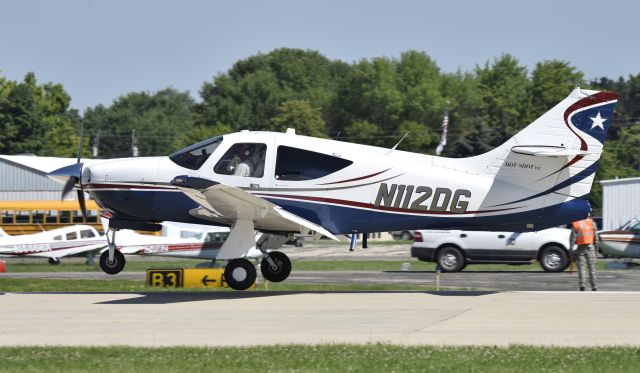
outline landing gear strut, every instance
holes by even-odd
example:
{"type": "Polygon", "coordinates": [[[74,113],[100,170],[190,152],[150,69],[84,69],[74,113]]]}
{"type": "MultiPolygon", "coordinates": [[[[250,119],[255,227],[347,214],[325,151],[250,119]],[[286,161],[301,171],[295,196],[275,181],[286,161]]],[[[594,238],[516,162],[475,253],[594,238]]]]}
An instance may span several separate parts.
{"type": "Polygon", "coordinates": [[[266,256],[261,261],[260,269],[263,276],[266,280],[273,282],[280,282],[285,280],[289,276],[292,267],[291,262],[287,255],[281,252],[274,251],[264,255],[266,256]]]}
{"type": "Polygon", "coordinates": [[[124,256],[121,252],[116,250],[115,239],[115,234],[116,230],[112,228],[109,228],[106,233],[106,236],[108,244],[108,250],[103,252],[100,256],[100,260],[99,261],[101,269],[107,274],[114,275],[120,272],[124,269],[126,261],[124,256]],[[111,233],[111,238],[109,237],[109,233],[111,233]]]}
{"type": "Polygon", "coordinates": [[[51,265],[56,265],[60,264],[60,260],[57,258],[53,258],[53,257],[48,259],[48,263],[51,265]]]}

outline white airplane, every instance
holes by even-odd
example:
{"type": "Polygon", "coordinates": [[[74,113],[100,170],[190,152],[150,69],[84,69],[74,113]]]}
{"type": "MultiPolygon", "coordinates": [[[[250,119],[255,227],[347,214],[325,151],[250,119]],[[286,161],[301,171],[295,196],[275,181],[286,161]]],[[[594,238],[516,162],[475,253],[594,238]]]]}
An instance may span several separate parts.
{"type": "MultiPolygon", "coordinates": [[[[229,229],[225,227],[216,227],[165,221],[162,225],[162,234],[158,236],[145,235],[126,229],[119,231],[116,249],[123,254],[132,255],[169,257],[179,258],[216,260],[219,250],[229,234],[229,229]]],[[[254,248],[247,253],[246,258],[256,258],[261,256],[261,252],[254,248]]],[[[108,220],[104,219],[103,224],[108,229],[108,220]]]]}
{"type": "Polygon", "coordinates": [[[171,221],[230,226],[230,235],[219,251],[218,259],[230,260],[225,269],[226,280],[233,289],[247,289],[256,279],[255,268],[243,257],[254,244],[264,255],[261,265],[261,273],[268,281],[282,281],[290,274],[291,262],[285,254],[276,251],[293,233],[322,235],[335,239],[335,235],[413,229],[465,229],[511,231],[536,231],[583,219],[591,208],[587,200],[618,95],[614,93],[582,90],[578,87],[558,104],[496,149],[470,158],[451,159],[396,150],[296,135],[292,129],[284,133],[243,131],[205,140],[165,157],[132,158],[78,163],[52,172],[49,176],[66,183],[65,191],[75,187],[92,195],[99,205],[113,214],[110,224],[109,248],[101,257],[101,267],[106,273],[117,274],[124,266],[124,256],[115,249],[115,232],[119,229],[158,230],[158,222],[171,221]],[[254,238],[254,229],[263,233],[257,243],[254,238]]]}
{"type": "Polygon", "coordinates": [[[607,231],[602,231],[598,232],[598,246],[601,251],[608,256],[626,258],[640,258],[640,216],[636,216],[629,221],[621,226],[619,229],[607,231]]]}
{"type": "Polygon", "coordinates": [[[32,234],[16,236],[10,236],[0,229],[0,255],[9,256],[19,256],[48,258],[50,264],[59,264],[59,258],[91,251],[98,250],[107,246],[105,238],[98,233],[95,228],[87,225],[75,225],[32,234]]]}

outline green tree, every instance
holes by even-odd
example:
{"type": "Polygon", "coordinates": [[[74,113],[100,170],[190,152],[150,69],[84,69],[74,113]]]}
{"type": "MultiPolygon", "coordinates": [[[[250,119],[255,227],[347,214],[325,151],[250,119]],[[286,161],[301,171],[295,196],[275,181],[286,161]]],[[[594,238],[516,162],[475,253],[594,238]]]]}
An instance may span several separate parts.
{"type": "Polygon", "coordinates": [[[379,146],[383,140],[381,137],[380,129],[376,124],[361,120],[357,120],[352,122],[344,128],[344,136],[338,137],[338,139],[342,139],[351,142],[355,142],[368,145],[379,146]]]}
{"type": "Polygon", "coordinates": [[[567,96],[568,93],[572,91],[577,84],[583,84],[583,73],[578,70],[565,61],[557,60],[551,60],[537,63],[532,73],[531,80],[527,94],[530,101],[528,111],[528,117],[527,121],[531,122],[543,114],[567,96]]]}
{"type": "Polygon", "coordinates": [[[200,93],[203,102],[196,107],[196,123],[207,126],[213,126],[219,123],[231,125],[234,130],[246,129],[261,130],[268,128],[272,118],[278,115],[278,107],[286,101],[305,100],[313,107],[320,109],[323,119],[328,120],[334,117],[332,106],[337,85],[340,80],[334,75],[343,73],[345,67],[343,63],[330,61],[316,51],[282,48],[266,54],[259,54],[236,62],[228,72],[215,77],[213,82],[205,82],[200,93]]]}
{"type": "Polygon", "coordinates": [[[375,58],[370,61],[362,60],[352,67],[344,81],[337,98],[341,103],[341,114],[345,123],[351,123],[357,121],[365,121],[378,126],[381,133],[389,135],[396,132],[402,112],[402,95],[398,86],[395,62],[386,58],[375,58]]]}
{"type": "Polygon", "coordinates": [[[131,155],[131,138],[132,130],[136,131],[137,144],[140,156],[161,155],[166,155],[192,142],[193,138],[192,130],[194,126],[192,113],[194,102],[187,92],[180,92],[172,88],[168,88],[154,93],[140,92],[130,93],[115,100],[111,106],[107,107],[101,105],[88,109],[85,114],[85,121],[88,132],[94,143],[99,135],[99,155],[106,158],[131,155]]]}
{"type": "Polygon", "coordinates": [[[528,109],[526,95],[529,85],[526,68],[518,64],[518,60],[508,54],[504,54],[500,58],[496,58],[491,66],[487,61],[484,68],[477,67],[476,72],[478,79],[478,86],[483,104],[480,109],[483,125],[489,126],[492,139],[489,144],[494,147],[502,143],[516,132],[528,124],[526,116],[528,109]]]}
{"type": "Polygon", "coordinates": [[[278,108],[278,114],[271,119],[272,126],[272,130],[281,132],[289,128],[294,128],[298,134],[316,137],[326,137],[326,131],[320,110],[311,106],[309,102],[302,100],[293,100],[282,103],[278,108]]]}
{"type": "Polygon", "coordinates": [[[0,122],[2,129],[0,137],[0,153],[7,154],[29,153],[39,155],[71,156],[75,155],[78,139],[69,110],[70,98],[61,85],[48,83],[39,86],[34,73],[28,73],[22,82],[7,82],[4,78],[0,85],[0,122]]]}

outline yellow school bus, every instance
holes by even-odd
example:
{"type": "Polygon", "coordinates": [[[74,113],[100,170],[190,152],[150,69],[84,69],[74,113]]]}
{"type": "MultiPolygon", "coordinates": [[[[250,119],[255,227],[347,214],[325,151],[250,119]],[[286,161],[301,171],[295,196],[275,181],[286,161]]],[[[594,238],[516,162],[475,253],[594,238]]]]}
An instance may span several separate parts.
{"type": "Polygon", "coordinates": [[[87,218],[83,218],[78,202],[73,200],[65,201],[53,201],[0,201],[0,226],[7,234],[14,235],[29,234],[76,224],[88,224],[94,226],[97,230],[102,231],[102,226],[99,217],[100,213],[100,209],[94,200],[86,200],[87,218]]]}

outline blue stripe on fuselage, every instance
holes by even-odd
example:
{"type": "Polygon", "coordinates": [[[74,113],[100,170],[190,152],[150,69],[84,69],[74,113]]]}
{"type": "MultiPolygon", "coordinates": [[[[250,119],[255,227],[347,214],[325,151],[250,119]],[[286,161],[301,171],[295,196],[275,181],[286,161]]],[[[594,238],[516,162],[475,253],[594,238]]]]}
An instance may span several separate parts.
{"type": "MultiPolygon", "coordinates": [[[[466,217],[453,215],[443,216],[432,216],[399,214],[342,206],[269,197],[264,198],[286,210],[303,218],[324,227],[334,234],[348,234],[354,231],[363,232],[374,232],[413,229],[452,229],[456,228],[479,230],[531,231],[526,224],[533,224],[536,231],[583,219],[591,208],[585,199],[576,199],[541,209],[525,212],[476,217],[466,217]]],[[[144,191],[140,190],[120,191],[91,191],[92,195],[118,217],[125,219],[145,221],[171,221],[201,224],[212,224],[206,221],[195,218],[187,212],[200,206],[181,192],[169,191],[144,191]]]]}
{"type": "Polygon", "coordinates": [[[475,230],[528,231],[545,229],[562,225],[585,218],[590,210],[590,205],[586,199],[579,198],[556,205],[532,211],[479,217],[433,216],[398,214],[325,204],[269,198],[264,198],[290,212],[322,226],[335,234],[348,234],[354,231],[361,232],[377,232],[412,229],[458,229],[475,230]],[[527,228],[527,224],[534,224],[534,229],[527,228]]]}

